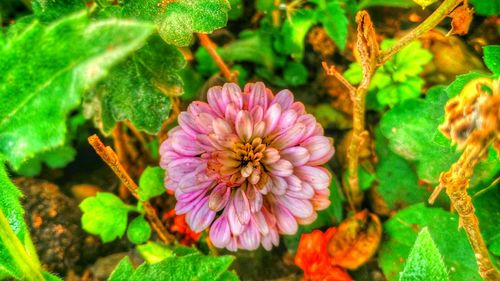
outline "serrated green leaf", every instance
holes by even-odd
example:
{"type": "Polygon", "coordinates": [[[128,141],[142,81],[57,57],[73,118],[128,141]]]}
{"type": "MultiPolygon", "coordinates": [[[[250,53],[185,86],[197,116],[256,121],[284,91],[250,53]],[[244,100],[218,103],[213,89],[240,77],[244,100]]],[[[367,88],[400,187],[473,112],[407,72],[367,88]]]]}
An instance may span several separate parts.
{"type": "Polygon", "coordinates": [[[500,45],[489,45],[491,46],[486,46],[483,48],[484,52],[484,61],[486,65],[494,74],[499,75],[500,75],[500,45]]]}
{"type": "Polygon", "coordinates": [[[478,269],[474,254],[463,229],[458,229],[458,218],[456,214],[452,214],[441,209],[437,208],[428,208],[421,204],[417,204],[400,211],[393,217],[384,223],[384,240],[381,244],[381,248],[379,254],[379,263],[388,281],[399,280],[399,272],[403,271],[406,260],[410,252],[419,231],[425,227],[427,227],[442,257],[451,281],[478,281],[482,280],[478,273],[478,269]]]}
{"type": "Polygon", "coordinates": [[[216,257],[204,256],[200,254],[191,254],[180,257],[171,257],[155,264],[144,264],[138,267],[130,279],[131,281],[152,280],[170,280],[174,281],[209,280],[217,280],[228,268],[235,258],[231,256],[222,256],[216,257]]]}
{"type": "MultiPolygon", "coordinates": [[[[27,227],[24,220],[24,211],[19,200],[22,195],[19,190],[10,180],[5,169],[5,166],[0,157],[0,208],[4,214],[17,237],[21,241],[25,241],[25,236],[29,235],[27,231],[27,227]]],[[[2,240],[0,238],[0,277],[8,277],[10,276],[19,279],[22,277],[21,273],[18,269],[8,251],[3,244],[2,240]]]]}
{"type": "Polygon", "coordinates": [[[136,246],[139,253],[144,259],[147,263],[152,264],[160,262],[166,258],[170,257],[174,254],[173,250],[166,246],[161,244],[149,241],[145,244],[136,246]]]}
{"type": "Polygon", "coordinates": [[[157,0],[130,0],[125,2],[123,11],[125,16],[130,16],[145,20],[153,21],[157,24],[159,34],[167,43],[179,46],[189,46],[193,38],[193,33],[209,33],[226,25],[230,8],[230,3],[226,0],[188,0],[168,1],[163,4],[159,4],[157,0]]]}
{"type": "Polygon", "coordinates": [[[500,14],[500,0],[470,0],[470,3],[472,3],[477,14],[487,16],[492,16],[500,14]]]}
{"type": "Polygon", "coordinates": [[[153,27],[147,24],[113,19],[97,21],[91,21],[84,12],[60,20],[46,27],[36,22],[32,24],[22,32],[10,38],[6,48],[2,49],[0,55],[0,118],[0,150],[14,169],[18,169],[22,163],[40,153],[64,144],[66,132],[66,118],[68,113],[79,105],[81,94],[105,76],[111,67],[143,44],[153,31],[153,27]]]}
{"type": "Polygon", "coordinates": [[[321,9],[317,11],[317,18],[322,24],[327,34],[336,44],[340,51],[344,50],[347,42],[348,22],[344,9],[341,7],[341,3],[337,1],[331,1],[325,5],[325,9],[321,9]]]}
{"type": "Polygon", "coordinates": [[[31,3],[32,8],[35,15],[38,18],[43,22],[49,22],[62,17],[70,14],[76,12],[80,11],[86,8],[85,0],[33,0],[31,3]]]}
{"type": "Polygon", "coordinates": [[[113,241],[115,239],[124,235],[127,227],[127,216],[129,211],[135,210],[135,207],[125,204],[115,194],[104,192],[100,192],[94,197],[87,197],[79,206],[83,213],[81,220],[83,229],[88,232],[95,235],[99,235],[104,243],[113,241]]]}
{"type": "Polygon", "coordinates": [[[185,60],[181,53],[173,46],[165,44],[158,36],[153,36],[146,45],[127,60],[113,68],[108,78],[98,85],[95,90],[85,97],[85,115],[89,117],[94,116],[94,122],[104,133],[109,134],[117,122],[128,119],[138,129],[155,135],[170,112],[170,96],[177,96],[183,93],[183,83],[177,72],[185,65],[185,60]]]}
{"type": "Polygon", "coordinates": [[[142,201],[146,201],[152,198],[162,194],[165,192],[164,182],[165,172],[162,168],[158,167],[147,167],[144,171],[140,178],[138,192],[139,196],[142,201]]]}
{"type": "Polygon", "coordinates": [[[284,23],[281,31],[283,38],[283,50],[286,54],[290,54],[295,60],[300,61],[302,60],[304,53],[305,37],[312,26],[317,23],[315,12],[311,10],[299,10],[293,13],[291,18],[284,23]]]}
{"type": "Polygon", "coordinates": [[[108,281],[125,281],[129,280],[132,275],[134,271],[133,265],[128,256],[125,256],[119,263],[108,278],[108,281]]]}
{"type": "Polygon", "coordinates": [[[424,227],[419,233],[410,253],[403,271],[400,276],[400,281],[425,281],[430,280],[441,281],[445,281],[449,280],[447,272],[441,255],[429,232],[427,227],[424,227]]]}
{"type": "Polygon", "coordinates": [[[142,244],[146,242],[151,236],[152,231],[150,226],[149,223],[145,220],[144,216],[140,216],[132,220],[128,227],[127,236],[128,240],[135,244],[142,244]]]}

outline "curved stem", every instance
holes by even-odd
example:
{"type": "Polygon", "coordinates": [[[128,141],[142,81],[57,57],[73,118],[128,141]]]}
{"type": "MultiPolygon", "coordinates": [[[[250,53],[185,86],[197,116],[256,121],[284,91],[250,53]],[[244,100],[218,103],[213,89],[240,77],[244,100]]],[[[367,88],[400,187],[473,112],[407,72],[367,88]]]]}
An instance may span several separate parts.
{"type": "MultiPolygon", "coordinates": [[[[4,246],[7,250],[10,256],[14,261],[14,262],[23,275],[23,280],[36,281],[44,281],[45,279],[42,274],[42,269],[37,257],[28,255],[27,251],[12,229],[2,209],[0,209],[0,240],[2,240],[4,246]]],[[[36,255],[36,252],[31,254],[36,255]]]]}
{"type": "Polygon", "coordinates": [[[443,19],[447,17],[452,10],[460,4],[464,0],[445,0],[433,13],[420,24],[415,28],[403,37],[394,45],[388,49],[381,52],[377,59],[377,63],[379,66],[382,65],[400,50],[419,37],[439,24],[443,19]]]}
{"type": "Polygon", "coordinates": [[[217,52],[215,43],[213,43],[207,34],[199,33],[197,33],[201,45],[206,48],[210,55],[213,59],[223,75],[226,79],[226,80],[230,82],[234,82],[235,81],[235,77],[231,72],[228,67],[220,56],[217,52]]]}
{"type": "Polygon", "coordinates": [[[93,135],[88,138],[89,142],[95,150],[96,152],[113,171],[116,174],[123,184],[130,192],[143,206],[147,217],[152,227],[164,243],[168,244],[172,243],[175,239],[173,235],[169,233],[157,215],[155,208],[147,201],[141,201],[137,192],[138,187],[120,163],[116,154],[111,147],[104,145],[97,135],[93,135]]]}

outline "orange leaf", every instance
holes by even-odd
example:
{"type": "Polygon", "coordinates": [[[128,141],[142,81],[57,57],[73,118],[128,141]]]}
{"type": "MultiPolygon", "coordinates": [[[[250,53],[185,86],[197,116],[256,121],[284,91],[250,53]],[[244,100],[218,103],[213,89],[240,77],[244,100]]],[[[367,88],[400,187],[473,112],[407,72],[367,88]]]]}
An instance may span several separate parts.
{"type": "Polygon", "coordinates": [[[345,220],[339,225],[337,232],[328,243],[328,251],[331,257],[331,264],[353,270],[364,264],[375,252],[380,242],[382,233],[382,227],[379,218],[374,214],[370,214],[368,211],[364,210],[345,220]]]}
{"type": "Polygon", "coordinates": [[[453,11],[450,15],[452,19],[451,25],[452,27],[448,34],[449,35],[457,34],[458,35],[463,35],[467,34],[472,20],[473,19],[474,9],[472,8],[468,8],[467,5],[462,5],[453,11]]]}

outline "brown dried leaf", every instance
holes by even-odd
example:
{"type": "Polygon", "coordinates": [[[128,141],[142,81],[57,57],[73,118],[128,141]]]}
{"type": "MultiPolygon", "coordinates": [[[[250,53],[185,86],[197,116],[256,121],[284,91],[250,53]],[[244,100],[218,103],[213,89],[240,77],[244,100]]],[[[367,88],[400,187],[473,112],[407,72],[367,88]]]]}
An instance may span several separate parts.
{"type": "Polygon", "coordinates": [[[364,76],[362,81],[360,87],[364,87],[368,88],[369,85],[363,85],[364,82],[369,83],[370,79],[366,79],[373,74],[376,68],[376,60],[379,53],[379,47],[378,43],[376,39],[376,34],[374,29],[373,24],[369,15],[366,11],[359,11],[356,17],[357,27],[357,50],[359,55],[360,61],[363,71],[364,76]]]}
{"type": "Polygon", "coordinates": [[[448,35],[453,35],[455,34],[460,35],[464,35],[468,33],[469,27],[473,18],[474,10],[473,8],[470,8],[466,5],[462,5],[453,11],[450,15],[452,18],[451,26],[452,26],[451,30],[449,31],[448,35]]]}
{"type": "Polygon", "coordinates": [[[337,234],[334,235],[328,244],[328,251],[331,257],[331,263],[351,270],[356,269],[368,261],[375,252],[380,242],[382,233],[382,226],[378,217],[374,214],[369,213],[366,209],[345,220],[339,225],[337,234]]]}

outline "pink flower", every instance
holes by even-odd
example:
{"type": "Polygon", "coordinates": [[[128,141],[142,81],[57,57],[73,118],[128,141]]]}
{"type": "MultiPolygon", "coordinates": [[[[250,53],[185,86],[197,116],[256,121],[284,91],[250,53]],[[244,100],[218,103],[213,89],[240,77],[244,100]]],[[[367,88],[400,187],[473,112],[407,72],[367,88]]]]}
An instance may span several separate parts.
{"type": "Polygon", "coordinates": [[[312,115],[306,113],[303,103],[295,102],[291,91],[283,90],[275,95],[261,83],[247,84],[243,91],[235,84],[231,83],[210,88],[208,92],[208,103],[196,101],[191,104],[186,112],[182,112],[178,118],[179,125],[171,130],[168,139],[160,146],[161,165],[166,171],[165,186],[175,192],[177,214],[186,214],[186,222],[196,233],[210,227],[210,240],[217,247],[235,251],[239,248],[253,250],[261,245],[268,250],[279,244],[279,234],[295,234],[298,224],[307,224],[316,220],[316,212],[329,206],[329,187],[331,176],[327,170],[320,166],[328,161],[334,153],[333,140],[324,136],[323,130],[312,115]]]}

